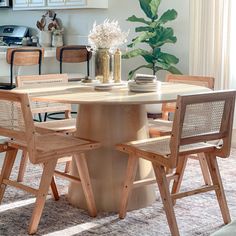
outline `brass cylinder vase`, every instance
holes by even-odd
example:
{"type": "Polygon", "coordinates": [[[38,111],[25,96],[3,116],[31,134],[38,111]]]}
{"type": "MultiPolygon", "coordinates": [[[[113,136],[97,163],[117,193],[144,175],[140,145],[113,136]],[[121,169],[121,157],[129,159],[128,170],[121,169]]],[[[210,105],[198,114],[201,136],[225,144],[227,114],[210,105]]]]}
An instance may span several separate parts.
{"type": "Polygon", "coordinates": [[[104,61],[105,55],[109,55],[109,81],[111,81],[113,77],[112,68],[112,55],[109,51],[109,49],[105,48],[99,48],[101,49],[97,49],[95,53],[95,79],[99,80],[102,83],[104,83],[104,69],[107,65],[105,64],[108,62],[104,61]]]}

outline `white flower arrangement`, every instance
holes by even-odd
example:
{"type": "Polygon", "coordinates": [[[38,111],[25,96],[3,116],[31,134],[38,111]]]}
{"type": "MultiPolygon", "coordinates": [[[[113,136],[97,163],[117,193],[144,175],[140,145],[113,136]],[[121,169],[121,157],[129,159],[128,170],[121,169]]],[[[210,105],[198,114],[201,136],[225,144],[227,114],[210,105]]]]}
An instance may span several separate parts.
{"type": "Polygon", "coordinates": [[[99,48],[103,48],[114,49],[120,45],[121,45],[127,41],[126,39],[129,33],[130,32],[122,32],[120,27],[118,23],[118,21],[111,21],[107,18],[103,23],[98,25],[94,21],[93,27],[88,37],[89,42],[92,48],[95,50],[99,48]]]}

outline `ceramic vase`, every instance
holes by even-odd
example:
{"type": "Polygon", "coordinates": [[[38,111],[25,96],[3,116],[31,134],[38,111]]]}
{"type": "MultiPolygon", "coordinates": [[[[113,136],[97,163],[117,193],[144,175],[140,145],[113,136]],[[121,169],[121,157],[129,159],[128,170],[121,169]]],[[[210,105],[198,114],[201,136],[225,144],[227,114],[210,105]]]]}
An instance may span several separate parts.
{"type": "Polygon", "coordinates": [[[39,44],[43,47],[51,47],[52,41],[52,35],[50,31],[40,31],[39,40],[39,44]]]}

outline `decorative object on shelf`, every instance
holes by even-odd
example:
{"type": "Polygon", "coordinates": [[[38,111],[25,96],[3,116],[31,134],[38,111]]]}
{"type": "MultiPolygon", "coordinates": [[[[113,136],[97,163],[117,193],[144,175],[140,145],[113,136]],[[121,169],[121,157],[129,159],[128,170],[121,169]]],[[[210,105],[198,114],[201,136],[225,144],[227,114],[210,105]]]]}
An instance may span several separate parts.
{"type": "Polygon", "coordinates": [[[177,16],[177,13],[174,9],[168,10],[158,17],[158,11],[161,0],[139,0],[140,6],[141,8],[148,18],[148,20],[141,18],[137,17],[134,15],[126,19],[131,22],[136,22],[144,24],[144,26],[140,26],[135,28],[135,32],[141,33],[133,39],[131,43],[127,46],[133,49],[125,53],[122,57],[123,58],[127,59],[139,56],[142,56],[147,64],[141,65],[134,69],[129,72],[128,79],[132,78],[137,70],[144,68],[151,69],[154,76],[159,70],[165,70],[170,72],[174,74],[182,74],[174,65],[178,63],[179,59],[175,56],[171,54],[162,51],[162,47],[167,43],[176,43],[177,39],[172,28],[170,27],[166,27],[165,24],[170,21],[175,20],[177,16]],[[150,46],[151,50],[143,49],[134,47],[141,43],[150,46]]]}
{"type": "Polygon", "coordinates": [[[111,21],[107,19],[101,24],[97,25],[96,22],[95,22],[91,31],[88,37],[89,41],[89,43],[95,52],[95,75],[96,79],[103,80],[103,70],[104,66],[103,55],[108,52],[109,58],[110,56],[109,63],[109,72],[110,70],[109,80],[112,80],[113,75],[112,70],[112,57],[113,59],[112,51],[116,49],[119,46],[126,42],[126,38],[127,38],[129,32],[122,32],[120,27],[118,23],[118,21],[111,21]]]}
{"type": "Polygon", "coordinates": [[[63,40],[62,36],[63,30],[60,25],[58,18],[56,18],[57,14],[53,11],[52,10],[48,10],[42,17],[40,21],[37,21],[36,25],[39,30],[40,30],[39,39],[39,44],[44,47],[50,47],[52,44],[52,34],[53,36],[53,44],[55,45],[62,46],[63,44],[63,40]],[[59,36],[54,38],[54,35],[59,36]]]}
{"type": "Polygon", "coordinates": [[[50,31],[40,31],[39,36],[39,42],[40,46],[45,47],[51,47],[51,44],[52,40],[51,41],[52,36],[51,38],[52,32],[50,31]]]}
{"type": "Polygon", "coordinates": [[[54,29],[52,32],[52,46],[54,47],[58,47],[63,46],[64,42],[63,44],[63,36],[64,30],[63,28],[61,29],[54,29]]]}
{"type": "Polygon", "coordinates": [[[113,78],[115,83],[120,83],[121,81],[121,51],[118,49],[117,49],[114,55],[114,71],[113,78]]]}

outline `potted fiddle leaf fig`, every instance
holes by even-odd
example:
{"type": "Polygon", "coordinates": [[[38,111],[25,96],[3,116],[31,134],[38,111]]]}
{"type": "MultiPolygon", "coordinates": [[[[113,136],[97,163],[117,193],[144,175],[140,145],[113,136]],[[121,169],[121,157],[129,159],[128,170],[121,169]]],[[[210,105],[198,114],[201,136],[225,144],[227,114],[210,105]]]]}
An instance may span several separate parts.
{"type": "Polygon", "coordinates": [[[136,71],[142,68],[147,68],[152,70],[154,76],[158,71],[163,70],[169,71],[174,74],[182,74],[175,66],[179,61],[177,57],[162,50],[162,48],[165,44],[172,43],[172,44],[176,43],[177,39],[172,28],[165,25],[167,22],[175,20],[177,16],[177,12],[173,9],[168,10],[163,13],[159,18],[158,14],[158,10],[161,0],[139,0],[140,6],[142,10],[145,14],[148,19],[140,18],[133,15],[126,20],[132,22],[137,22],[143,24],[143,25],[135,28],[135,32],[139,33],[139,35],[133,39],[131,43],[127,46],[131,48],[131,50],[125,53],[121,58],[127,59],[135,57],[142,56],[146,63],[137,67],[129,72],[128,79],[131,79],[134,75],[136,71]],[[143,45],[145,44],[149,46],[144,48],[137,48],[137,46],[141,44],[143,45]],[[151,48],[149,50],[145,48],[151,48]]]}

